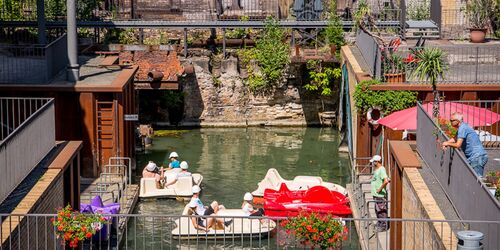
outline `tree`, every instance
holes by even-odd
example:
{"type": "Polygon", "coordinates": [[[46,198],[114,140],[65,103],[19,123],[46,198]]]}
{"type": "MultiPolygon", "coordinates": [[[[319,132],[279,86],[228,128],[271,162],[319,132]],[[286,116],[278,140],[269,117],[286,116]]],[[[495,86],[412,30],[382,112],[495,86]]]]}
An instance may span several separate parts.
{"type": "Polygon", "coordinates": [[[437,89],[437,81],[439,77],[444,78],[444,72],[448,69],[448,65],[445,59],[445,54],[442,49],[436,48],[425,48],[420,50],[416,51],[415,56],[415,60],[417,65],[415,69],[412,74],[419,78],[421,80],[429,80],[432,86],[433,93],[434,97],[433,104],[433,117],[436,118],[439,116],[439,93],[437,89]]]}

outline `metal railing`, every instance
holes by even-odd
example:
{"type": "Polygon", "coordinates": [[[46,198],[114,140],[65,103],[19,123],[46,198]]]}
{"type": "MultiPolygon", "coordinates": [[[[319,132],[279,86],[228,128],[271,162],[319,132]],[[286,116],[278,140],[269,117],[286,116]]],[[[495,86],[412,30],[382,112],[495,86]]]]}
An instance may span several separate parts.
{"type": "Polygon", "coordinates": [[[66,67],[67,63],[67,57],[65,52],[67,47],[67,42],[66,35],[64,35],[47,45],[9,45],[0,45],[0,83],[46,83],[53,79],[56,74],[66,67]]]}
{"type": "MultiPolygon", "coordinates": [[[[444,51],[445,55],[445,60],[448,65],[443,78],[438,78],[438,84],[500,84],[500,45],[468,45],[436,46],[432,45],[429,47],[437,47],[444,51]]],[[[385,60],[380,56],[376,56],[372,65],[368,65],[372,70],[381,68],[381,75],[373,74],[377,78],[387,82],[395,82],[390,80],[395,74],[402,74],[397,82],[430,84],[429,80],[426,79],[422,80],[417,77],[413,73],[418,64],[418,59],[415,59],[415,52],[424,48],[418,48],[400,47],[398,48],[387,48],[390,50],[395,50],[394,54],[390,57],[391,60],[385,60]]],[[[358,48],[362,51],[363,57],[378,53],[359,45],[358,48]]]]}
{"type": "Polygon", "coordinates": [[[53,99],[43,98],[0,98],[0,133],[1,137],[0,148],[0,204],[46,155],[55,145],[55,128],[54,103],[53,99]],[[32,142],[36,137],[36,143],[32,142]]]}
{"type": "MultiPolygon", "coordinates": [[[[264,0],[260,1],[254,0],[212,0],[190,1],[173,0],[169,1],[107,1],[104,6],[87,2],[77,1],[77,20],[140,20],[187,21],[211,21],[224,20],[237,21],[242,19],[249,20],[264,20],[271,15],[280,20],[287,20],[294,19],[302,21],[311,21],[326,20],[326,13],[330,5],[330,0],[298,0],[282,1],[264,0]]],[[[0,21],[37,21],[36,1],[23,2],[23,9],[16,6],[9,6],[13,4],[8,2],[0,7],[0,21]]],[[[397,6],[387,3],[372,2],[369,3],[373,16],[380,21],[400,21],[401,9],[397,6]]],[[[58,21],[67,19],[64,6],[55,11],[56,7],[45,5],[45,16],[47,21],[58,21]]],[[[359,6],[355,5],[337,12],[343,20],[352,20],[352,16],[359,6]]]]}
{"type": "MultiPolygon", "coordinates": [[[[453,149],[441,150],[441,142],[448,140],[448,138],[441,129],[434,122],[422,105],[418,103],[417,120],[417,148],[422,158],[430,168],[456,210],[460,218],[469,220],[489,220],[493,218],[500,218],[500,203],[488,190],[484,183],[480,180],[460,150],[453,149]]],[[[500,248],[500,242],[497,237],[500,233],[497,227],[486,236],[490,239],[487,243],[495,249],[500,248]],[[497,239],[491,240],[494,234],[497,239]]],[[[488,230],[484,225],[471,228],[478,231],[486,231],[488,230]]]]}
{"type": "MultiPolygon", "coordinates": [[[[298,241],[280,225],[285,218],[251,217],[255,220],[262,220],[259,226],[252,228],[246,228],[253,233],[252,237],[246,234],[234,232],[238,221],[248,220],[248,217],[214,217],[226,221],[233,220],[232,224],[221,229],[211,229],[211,233],[216,232],[216,237],[211,239],[207,233],[200,231],[195,234],[186,233],[182,238],[172,235],[172,230],[177,227],[176,221],[190,217],[186,216],[144,215],[133,214],[135,215],[104,215],[112,221],[128,218],[128,224],[122,228],[117,228],[115,223],[105,224],[101,233],[80,244],[83,249],[141,249],[192,248],[196,249],[205,248],[217,249],[222,248],[256,248],[273,249],[296,248],[307,248],[311,245],[305,245],[298,241]],[[277,227],[269,232],[266,227],[275,223],[277,227]]],[[[397,222],[402,229],[402,239],[389,239],[389,234],[380,235],[369,231],[368,237],[386,237],[385,246],[376,249],[389,249],[390,242],[401,244],[406,249],[456,249],[457,241],[455,236],[456,231],[467,230],[481,226],[487,230],[482,232],[487,236],[483,241],[485,249],[494,249],[490,242],[499,240],[495,237],[491,238],[491,231],[500,228],[500,221],[461,221],[414,219],[386,219],[391,225],[397,222]],[[439,231],[446,225],[455,228],[455,232],[449,231],[439,231]]],[[[51,219],[55,219],[57,215],[39,214],[30,214],[14,215],[0,214],[0,221],[2,232],[0,236],[0,249],[62,249],[61,239],[56,237],[56,229],[52,224],[51,219]]],[[[358,241],[358,236],[355,229],[355,224],[374,224],[377,219],[364,219],[342,218],[348,233],[342,243],[342,249],[362,249],[358,241]]],[[[180,227],[194,228],[190,220],[188,224],[180,224],[180,227]]],[[[363,249],[370,249],[370,245],[363,249]]]]}

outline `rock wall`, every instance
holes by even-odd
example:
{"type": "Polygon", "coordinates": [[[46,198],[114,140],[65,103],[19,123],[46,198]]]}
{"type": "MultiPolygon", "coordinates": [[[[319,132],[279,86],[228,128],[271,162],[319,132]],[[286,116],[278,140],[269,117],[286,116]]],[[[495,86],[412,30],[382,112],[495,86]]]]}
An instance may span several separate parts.
{"type": "Polygon", "coordinates": [[[326,106],[325,111],[336,110],[336,98],[323,98],[323,105],[319,95],[308,93],[300,86],[300,79],[290,77],[279,87],[265,94],[255,94],[251,92],[240,77],[237,66],[237,58],[231,57],[222,62],[221,77],[215,77],[210,71],[209,56],[201,56],[188,59],[194,65],[195,73],[184,78],[181,84],[184,95],[184,116],[179,125],[188,126],[256,126],[260,125],[283,126],[297,126],[316,125],[320,124],[319,112],[326,106]]]}

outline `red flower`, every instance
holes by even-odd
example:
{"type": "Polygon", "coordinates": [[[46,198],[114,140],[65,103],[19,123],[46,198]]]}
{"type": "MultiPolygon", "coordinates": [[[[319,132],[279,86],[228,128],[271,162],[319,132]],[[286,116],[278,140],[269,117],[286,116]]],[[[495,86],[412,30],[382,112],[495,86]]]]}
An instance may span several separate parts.
{"type": "Polygon", "coordinates": [[[87,232],[85,235],[86,238],[88,239],[92,237],[92,233],[91,232],[87,232]]]}
{"type": "Polygon", "coordinates": [[[64,236],[64,240],[68,241],[71,237],[71,234],[69,233],[65,233],[64,236]]]}
{"type": "Polygon", "coordinates": [[[57,229],[60,231],[64,230],[63,229],[63,226],[61,225],[59,225],[57,229]]]}

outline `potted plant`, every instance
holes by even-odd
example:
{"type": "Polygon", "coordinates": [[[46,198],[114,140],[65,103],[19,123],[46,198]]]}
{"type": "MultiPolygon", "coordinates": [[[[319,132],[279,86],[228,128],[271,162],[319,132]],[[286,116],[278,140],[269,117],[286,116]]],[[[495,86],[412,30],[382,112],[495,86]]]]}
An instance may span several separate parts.
{"type": "Polygon", "coordinates": [[[470,33],[470,38],[471,42],[476,43],[483,43],[485,40],[486,33],[489,26],[492,15],[492,12],[495,8],[495,4],[494,0],[470,0],[466,6],[466,12],[468,16],[470,33]]]}
{"type": "Polygon", "coordinates": [[[348,230],[341,220],[334,218],[331,214],[323,215],[318,213],[301,211],[297,216],[288,219],[281,222],[281,226],[285,228],[287,235],[294,237],[296,241],[300,242],[302,245],[311,247],[311,249],[318,247],[321,249],[341,249],[342,245],[342,241],[346,240],[348,235],[348,230]]]}
{"type": "Polygon", "coordinates": [[[433,117],[435,118],[439,117],[439,93],[437,90],[437,81],[439,77],[444,78],[444,72],[448,69],[448,65],[445,59],[446,57],[444,51],[438,48],[424,48],[415,53],[416,66],[412,74],[421,80],[429,80],[431,84],[434,97],[433,108],[433,117]]]}
{"type": "Polygon", "coordinates": [[[108,224],[108,220],[100,214],[86,214],[75,211],[69,205],[64,208],[59,209],[57,213],[57,217],[51,219],[56,231],[57,238],[61,240],[62,245],[66,245],[67,242],[70,248],[74,248],[78,247],[79,243],[89,239],[103,228],[104,224],[108,224]]]}
{"type": "Polygon", "coordinates": [[[385,81],[388,83],[398,83],[405,82],[406,80],[406,74],[405,72],[406,70],[403,56],[393,53],[387,56],[384,61],[384,73],[385,81]]]}

